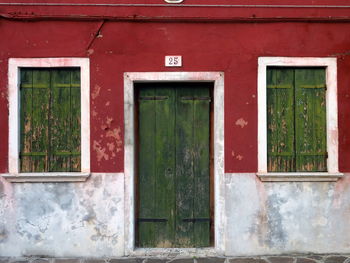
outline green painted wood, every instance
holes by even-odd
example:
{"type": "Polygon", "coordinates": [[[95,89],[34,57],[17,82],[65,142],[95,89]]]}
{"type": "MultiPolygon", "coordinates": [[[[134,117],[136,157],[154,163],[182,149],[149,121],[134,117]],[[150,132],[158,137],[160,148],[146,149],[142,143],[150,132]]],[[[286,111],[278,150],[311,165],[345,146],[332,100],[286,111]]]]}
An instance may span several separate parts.
{"type": "Polygon", "coordinates": [[[169,247],[173,247],[174,243],[175,227],[175,185],[174,181],[175,175],[175,153],[174,149],[175,141],[175,103],[174,88],[169,88],[164,84],[158,84],[156,90],[156,94],[157,98],[166,97],[169,99],[160,99],[155,101],[156,117],[156,139],[155,139],[156,155],[156,218],[164,218],[168,220],[166,222],[157,224],[157,234],[155,240],[155,247],[161,247],[165,248],[169,247]]]}
{"type": "Polygon", "coordinates": [[[32,122],[32,152],[46,152],[46,157],[38,156],[32,157],[32,168],[27,172],[39,172],[48,171],[49,163],[49,143],[48,145],[49,135],[48,126],[49,116],[50,84],[50,71],[46,69],[40,70],[33,70],[32,73],[33,77],[32,110],[31,114],[32,122]],[[46,88],[36,88],[36,86],[46,86],[46,88]]]}
{"type": "Polygon", "coordinates": [[[79,69],[60,69],[51,71],[51,103],[50,126],[50,171],[64,172],[65,171],[80,171],[80,156],[73,156],[69,153],[76,152],[80,152],[80,88],[72,88],[73,73],[75,77],[75,84],[79,84],[80,80],[79,77],[80,73],[79,69]],[[59,153],[67,153],[63,155],[59,153]]]}
{"type": "MultiPolygon", "coordinates": [[[[20,141],[21,153],[27,154],[32,152],[32,111],[33,91],[32,84],[33,80],[32,75],[32,70],[21,70],[20,73],[21,82],[28,85],[28,89],[21,90],[20,95],[20,102],[21,106],[20,117],[20,130],[21,132],[20,141]]],[[[23,172],[27,172],[32,171],[32,158],[25,156],[21,156],[20,163],[20,170],[23,172]]],[[[46,156],[46,151],[43,155],[46,156]]]]}
{"type": "Polygon", "coordinates": [[[21,143],[21,161],[20,168],[22,172],[63,172],[80,171],[80,87],[80,69],[21,69],[21,111],[20,115],[21,143]]]}
{"type": "Polygon", "coordinates": [[[138,188],[139,199],[138,212],[138,240],[137,245],[141,247],[204,247],[210,245],[210,204],[209,137],[210,131],[209,120],[210,106],[209,101],[202,99],[210,96],[208,87],[200,88],[195,84],[153,84],[136,85],[136,89],[139,90],[138,125],[139,147],[138,164],[139,175],[138,188]]]}
{"type": "Polygon", "coordinates": [[[289,68],[268,68],[267,71],[267,144],[268,172],[288,172],[295,171],[295,153],[294,140],[295,140],[294,131],[294,70],[289,68]]]}
{"type": "Polygon", "coordinates": [[[57,88],[57,84],[70,84],[71,78],[69,70],[55,70],[51,72],[51,99],[50,130],[50,144],[51,148],[50,155],[50,171],[59,171],[61,172],[70,171],[70,163],[69,156],[64,156],[54,155],[54,152],[70,152],[69,145],[71,134],[70,130],[71,126],[70,119],[71,112],[70,105],[70,88],[57,88]]]}
{"type": "MultiPolygon", "coordinates": [[[[193,150],[194,158],[194,216],[195,219],[210,219],[210,195],[207,193],[210,193],[210,143],[209,145],[210,137],[210,100],[194,100],[193,103],[194,110],[193,117],[193,127],[194,125],[193,134],[194,146],[193,150]]],[[[194,234],[194,241],[193,246],[198,247],[210,247],[210,220],[196,220],[194,223],[193,236],[194,234]]],[[[194,97],[204,98],[206,97],[210,98],[210,92],[209,87],[197,88],[194,91],[194,97]]]]}
{"type": "Polygon", "coordinates": [[[70,108],[71,116],[70,114],[71,121],[70,119],[71,124],[70,133],[70,153],[72,154],[70,157],[70,171],[77,172],[81,171],[81,156],[74,155],[74,151],[75,152],[81,153],[81,89],[80,84],[81,86],[80,69],[71,70],[71,81],[70,94],[71,92],[70,99],[70,108]]]}
{"type": "Polygon", "coordinates": [[[296,171],[307,172],[323,172],[327,171],[327,159],[326,120],[326,96],[325,73],[325,68],[301,68],[299,69],[295,69],[295,96],[296,106],[295,110],[296,138],[296,171]]]}
{"type": "Polygon", "coordinates": [[[322,172],[327,171],[327,152],[326,129],[326,93],[325,72],[325,68],[268,68],[267,73],[267,100],[268,146],[268,171],[273,172],[322,172]]]}
{"type": "Polygon", "coordinates": [[[193,237],[194,226],[194,222],[184,222],[183,219],[190,218],[194,218],[194,183],[195,179],[194,170],[194,156],[193,152],[194,146],[194,124],[193,126],[194,118],[194,113],[193,100],[185,100],[181,97],[194,97],[194,89],[188,88],[178,88],[176,91],[176,190],[176,201],[177,205],[176,222],[176,245],[179,247],[192,247],[194,243],[194,235],[193,237]]]}
{"type": "MultiPolygon", "coordinates": [[[[138,159],[139,163],[138,170],[139,175],[138,180],[139,185],[138,190],[139,199],[138,218],[151,219],[156,218],[156,146],[156,100],[139,100],[138,124],[139,132],[139,152],[138,159]]],[[[157,228],[156,227],[157,222],[138,221],[138,247],[155,247],[155,241],[157,228]]],[[[155,97],[155,89],[151,87],[146,87],[139,90],[140,96],[155,97]]]]}

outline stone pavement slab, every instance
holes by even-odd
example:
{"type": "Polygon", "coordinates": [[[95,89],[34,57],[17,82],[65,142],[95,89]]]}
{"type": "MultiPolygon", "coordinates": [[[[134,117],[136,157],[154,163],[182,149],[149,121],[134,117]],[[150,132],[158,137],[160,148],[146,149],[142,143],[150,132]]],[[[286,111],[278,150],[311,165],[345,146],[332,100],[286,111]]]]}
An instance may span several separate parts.
{"type": "Polygon", "coordinates": [[[336,254],[322,254],[318,255],[314,254],[309,254],[305,255],[285,255],[246,257],[189,257],[185,258],[175,257],[174,256],[166,258],[158,257],[144,257],[137,258],[133,257],[113,258],[100,258],[96,259],[84,258],[40,258],[36,257],[20,258],[8,258],[0,257],[0,263],[350,263],[350,254],[344,254],[340,255],[336,254]]]}

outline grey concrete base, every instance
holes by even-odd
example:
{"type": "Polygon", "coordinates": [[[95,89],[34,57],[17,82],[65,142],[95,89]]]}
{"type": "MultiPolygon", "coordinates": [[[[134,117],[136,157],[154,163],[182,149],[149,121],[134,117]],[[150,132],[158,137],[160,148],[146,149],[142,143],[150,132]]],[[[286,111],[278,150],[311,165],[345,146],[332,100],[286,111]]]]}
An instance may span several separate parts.
{"type": "Polygon", "coordinates": [[[33,257],[23,258],[8,258],[0,257],[0,263],[171,263],[242,263],[350,263],[350,254],[309,254],[307,255],[287,255],[269,256],[247,257],[229,257],[185,258],[158,258],[154,257],[150,258],[136,258],[132,257],[116,258],[101,258],[97,259],[81,258],[37,258],[33,257]]]}

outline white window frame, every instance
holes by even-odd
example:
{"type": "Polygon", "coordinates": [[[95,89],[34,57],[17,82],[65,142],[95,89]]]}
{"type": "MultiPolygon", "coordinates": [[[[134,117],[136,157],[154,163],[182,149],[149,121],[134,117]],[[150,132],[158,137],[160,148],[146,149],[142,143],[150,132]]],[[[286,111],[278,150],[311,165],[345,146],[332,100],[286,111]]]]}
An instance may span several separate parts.
{"type": "Polygon", "coordinates": [[[258,62],[258,172],[257,174],[262,181],[335,181],[344,175],[339,173],[338,164],[338,118],[337,95],[337,58],[331,58],[297,57],[259,57],[258,62]],[[328,154],[327,165],[327,172],[267,172],[267,97],[266,93],[267,69],[268,66],[291,67],[325,67],[326,73],[326,83],[327,87],[326,96],[326,109],[327,131],[327,150],[328,154]]]}
{"type": "Polygon", "coordinates": [[[9,137],[8,160],[8,174],[2,174],[2,176],[11,182],[46,182],[85,181],[90,174],[90,91],[89,58],[9,58],[8,77],[9,111],[9,137]],[[19,88],[20,84],[20,68],[39,68],[41,67],[45,68],[66,67],[79,67],[81,74],[81,172],[66,172],[20,173],[19,168],[20,134],[20,92],[19,88]]]}

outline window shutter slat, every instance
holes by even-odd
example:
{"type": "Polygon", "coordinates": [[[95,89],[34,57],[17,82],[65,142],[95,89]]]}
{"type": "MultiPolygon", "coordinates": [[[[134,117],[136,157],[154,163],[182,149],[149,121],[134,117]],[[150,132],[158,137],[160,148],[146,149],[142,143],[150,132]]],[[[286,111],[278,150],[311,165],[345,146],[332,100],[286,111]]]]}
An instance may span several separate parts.
{"type": "MultiPolygon", "coordinates": [[[[75,69],[71,71],[71,100],[70,105],[71,117],[71,121],[70,119],[71,124],[70,129],[71,129],[70,144],[70,149],[72,153],[76,152],[81,153],[81,101],[80,96],[81,98],[80,79],[80,69],[75,69]]],[[[81,171],[81,156],[71,155],[70,166],[72,172],[77,171],[81,171]]]]}
{"type": "Polygon", "coordinates": [[[48,167],[48,154],[49,148],[48,141],[48,126],[49,106],[50,88],[49,90],[50,82],[50,71],[46,69],[36,69],[32,71],[33,82],[32,95],[32,110],[31,114],[32,122],[32,147],[31,152],[42,152],[47,154],[45,156],[39,155],[35,155],[31,156],[32,160],[32,166],[29,172],[40,172],[47,171],[48,167]]]}
{"type": "Polygon", "coordinates": [[[304,68],[304,69],[295,69],[295,79],[296,93],[295,92],[296,109],[296,171],[307,172],[322,172],[327,171],[327,159],[326,124],[326,97],[325,74],[325,68],[304,68]]]}
{"type": "MultiPolygon", "coordinates": [[[[76,136],[77,125],[80,127],[80,116],[78,120],[75,115],[80,114],[80,89],[72,88],[72,71],[76,71],[73,69],[56,69],[51,72],[52,75],[51,80],[51,103],[50,128],[50,143],[51,147],[50,158],[50,171],[62,172],[67,171],[79,171],[80,167],[79,156],[72,156],[72,152],[80,152],[80,148],[75,147],[73,150],[73,137],[72,139],[73,131],[76,136]],[[75,164],[73,169],[72,165],[71,164],[73,158],[75,164]],[[79,106],[79,110],[75,109],[79,106]],[[78,104],[73,106],[73,103],[78,104]],[[74,112],[72,109],[74,106],[74,112]]],[[[78,139],[75,135],[76,143],[80,144],[80,134],[78,139]]]]}
{"type": "Polygon", "coordinates": [[[267,73],[267,83],[268,87],[267,92],[267,132],[268,172],[287,172],[294,171],[295,167],[294,134],[294,92],[293,88],[294,73],[293,69],[272,68],[268,68],[267,73]]]}
{"type": "Polygon", "coordinates": [[[30,154],[32,150],[32,91],[33,93],[32,84],[32,70],[21,70],[21,84],[26,85],[28,88],[21,90],[20,95],[21,112],[20,115],[20,126],[21,132],[20,141],[21,145],[20,162],[20,170],[23,172],[27,172],[32,170],[32,156],[26,154],[30,154]]]}

